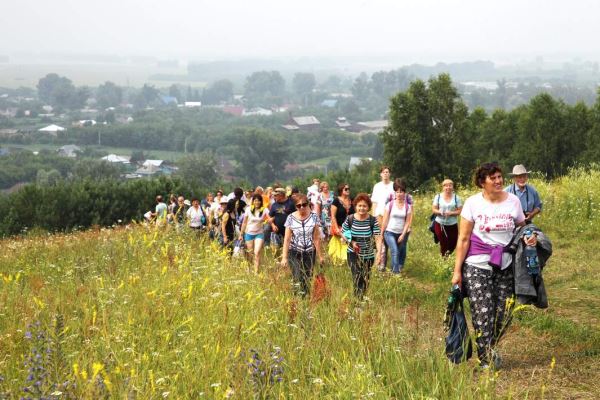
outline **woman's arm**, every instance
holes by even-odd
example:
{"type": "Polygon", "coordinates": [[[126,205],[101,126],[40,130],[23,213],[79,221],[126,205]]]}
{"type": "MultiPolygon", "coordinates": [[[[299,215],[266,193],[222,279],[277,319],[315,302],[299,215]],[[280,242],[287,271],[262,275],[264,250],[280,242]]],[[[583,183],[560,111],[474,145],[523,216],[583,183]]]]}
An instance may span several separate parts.
{"type": "Polygon", "coordinates": [[[337,206],[336,206],[332,204],[330,208],[331,216],[331,223],[332,227],[331,231],[334,232],[339,232],[337,236],[341,235],[341,227],[338,225],[336,217],[337,210],[337,206]]]}
{"type": "Polygon", "coordinates": [[[381,230],[382,232],[386,232],[385,231],[389,222],[390,215],[390,211],[389,207],[386,207],[383,218],[381,230]]]}
{"type": "Polygon", "coordinates": [[[452,280],[452,284],[462,285],[462,266],[466,257],[467,252],[469,248],[470,242],[470,237],[474,226],[474,222],[468,220],[463,218],[460,223],[458,240],[457,242],[455,262],[454,270],[452,280]]]}
{"type": "Polygon", "coordinates": [[[319,225],[316,224],[313,230],[313,240],[315,247],[317,258],[322,265],[323,262],[323,256],[321,250],[321,233],[319,225]]]}
{"type": "Polygon", "coordinates": [[[240,239],[243,238],[244,233],[248,223],[248,218],[245,216],[244,216],[241,228],[240,229],[240,239]]]}
{"type": "Polygon", "coordinates": [[[223,215],[221,225],[221,229],[223,237],[223,242],[226,243],[228,242],[228,238],[226,232],[226,225],[230,216],[228,212],[225,212],[223,215]]]}
{"type": "Polygon", "coordinates": [[[285,233],[282,251],[282,260],[281,262],[282,266],[286,266],[288,263],[288,254],[292,236],[292,232],[290,228],[286,226],[285,231],[285,233]]]}

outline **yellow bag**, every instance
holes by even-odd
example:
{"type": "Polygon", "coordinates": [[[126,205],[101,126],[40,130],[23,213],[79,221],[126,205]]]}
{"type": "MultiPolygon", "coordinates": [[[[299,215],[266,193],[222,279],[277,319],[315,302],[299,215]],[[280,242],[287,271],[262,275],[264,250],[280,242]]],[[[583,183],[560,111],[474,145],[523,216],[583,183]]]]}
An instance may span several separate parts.
{"type": "Polygon", "coordinates": [[[341,241],[340,237],[336,236],[332,236],[330,240],[328,249],[328,253],[334,262],[342,261],[346,261],[347,257],[347,245],[341,241]]]}

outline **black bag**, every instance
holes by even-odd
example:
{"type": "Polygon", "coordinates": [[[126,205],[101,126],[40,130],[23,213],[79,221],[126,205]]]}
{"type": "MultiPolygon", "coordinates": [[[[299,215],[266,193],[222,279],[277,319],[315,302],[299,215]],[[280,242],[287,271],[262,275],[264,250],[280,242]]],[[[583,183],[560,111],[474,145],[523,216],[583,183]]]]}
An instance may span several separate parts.
{"type": "Polygon", "coordinates": [[[445,342],[445,347],[446,355],[450,361],[457,364],[470,359],[472,355],[472,344],[469,336],[468,327],[463,308],[463,297],[460,288],[454,288],[449,298],[446,319],[447,336],[445,342]]]}

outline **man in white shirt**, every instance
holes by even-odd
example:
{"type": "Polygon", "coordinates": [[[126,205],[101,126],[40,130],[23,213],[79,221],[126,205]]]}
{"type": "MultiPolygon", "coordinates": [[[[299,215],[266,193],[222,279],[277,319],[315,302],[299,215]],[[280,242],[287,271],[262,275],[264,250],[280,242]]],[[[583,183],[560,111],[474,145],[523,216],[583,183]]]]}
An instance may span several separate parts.
{"type": "MultiPolygon", "coordinates": [[[[380,170],[381,181],[375,184],[373,188],[371,198],[373,205],[373,214],[377,219],[379,226],[382,226],[384,211],[385,213],[385,207],[389,200],[394,198],[393,181],[392,183],[390,168],[384,165],[380,170]]],[[[384,243],[382,247],[382,253],[380,257],[380,263],[378,267],[380,271],[384,272],[387,259],[387,247],[384,243]]]]}

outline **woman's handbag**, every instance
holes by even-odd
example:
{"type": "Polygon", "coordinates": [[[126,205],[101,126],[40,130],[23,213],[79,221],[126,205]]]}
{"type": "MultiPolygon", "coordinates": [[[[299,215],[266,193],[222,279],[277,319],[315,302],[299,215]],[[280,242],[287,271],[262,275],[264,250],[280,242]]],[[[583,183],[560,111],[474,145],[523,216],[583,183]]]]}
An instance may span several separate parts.
{"type": "Polygon", "coordinates": [[[448,300],[445,322],[445,328],[447,332],[445,343],[445,352],[449,360],[456,364],[460,363],[472,357],[472,344],[469,336],[468,327],[463,307],[463,296],[460,288],[456,284],[450,293],[448,300]]]}

